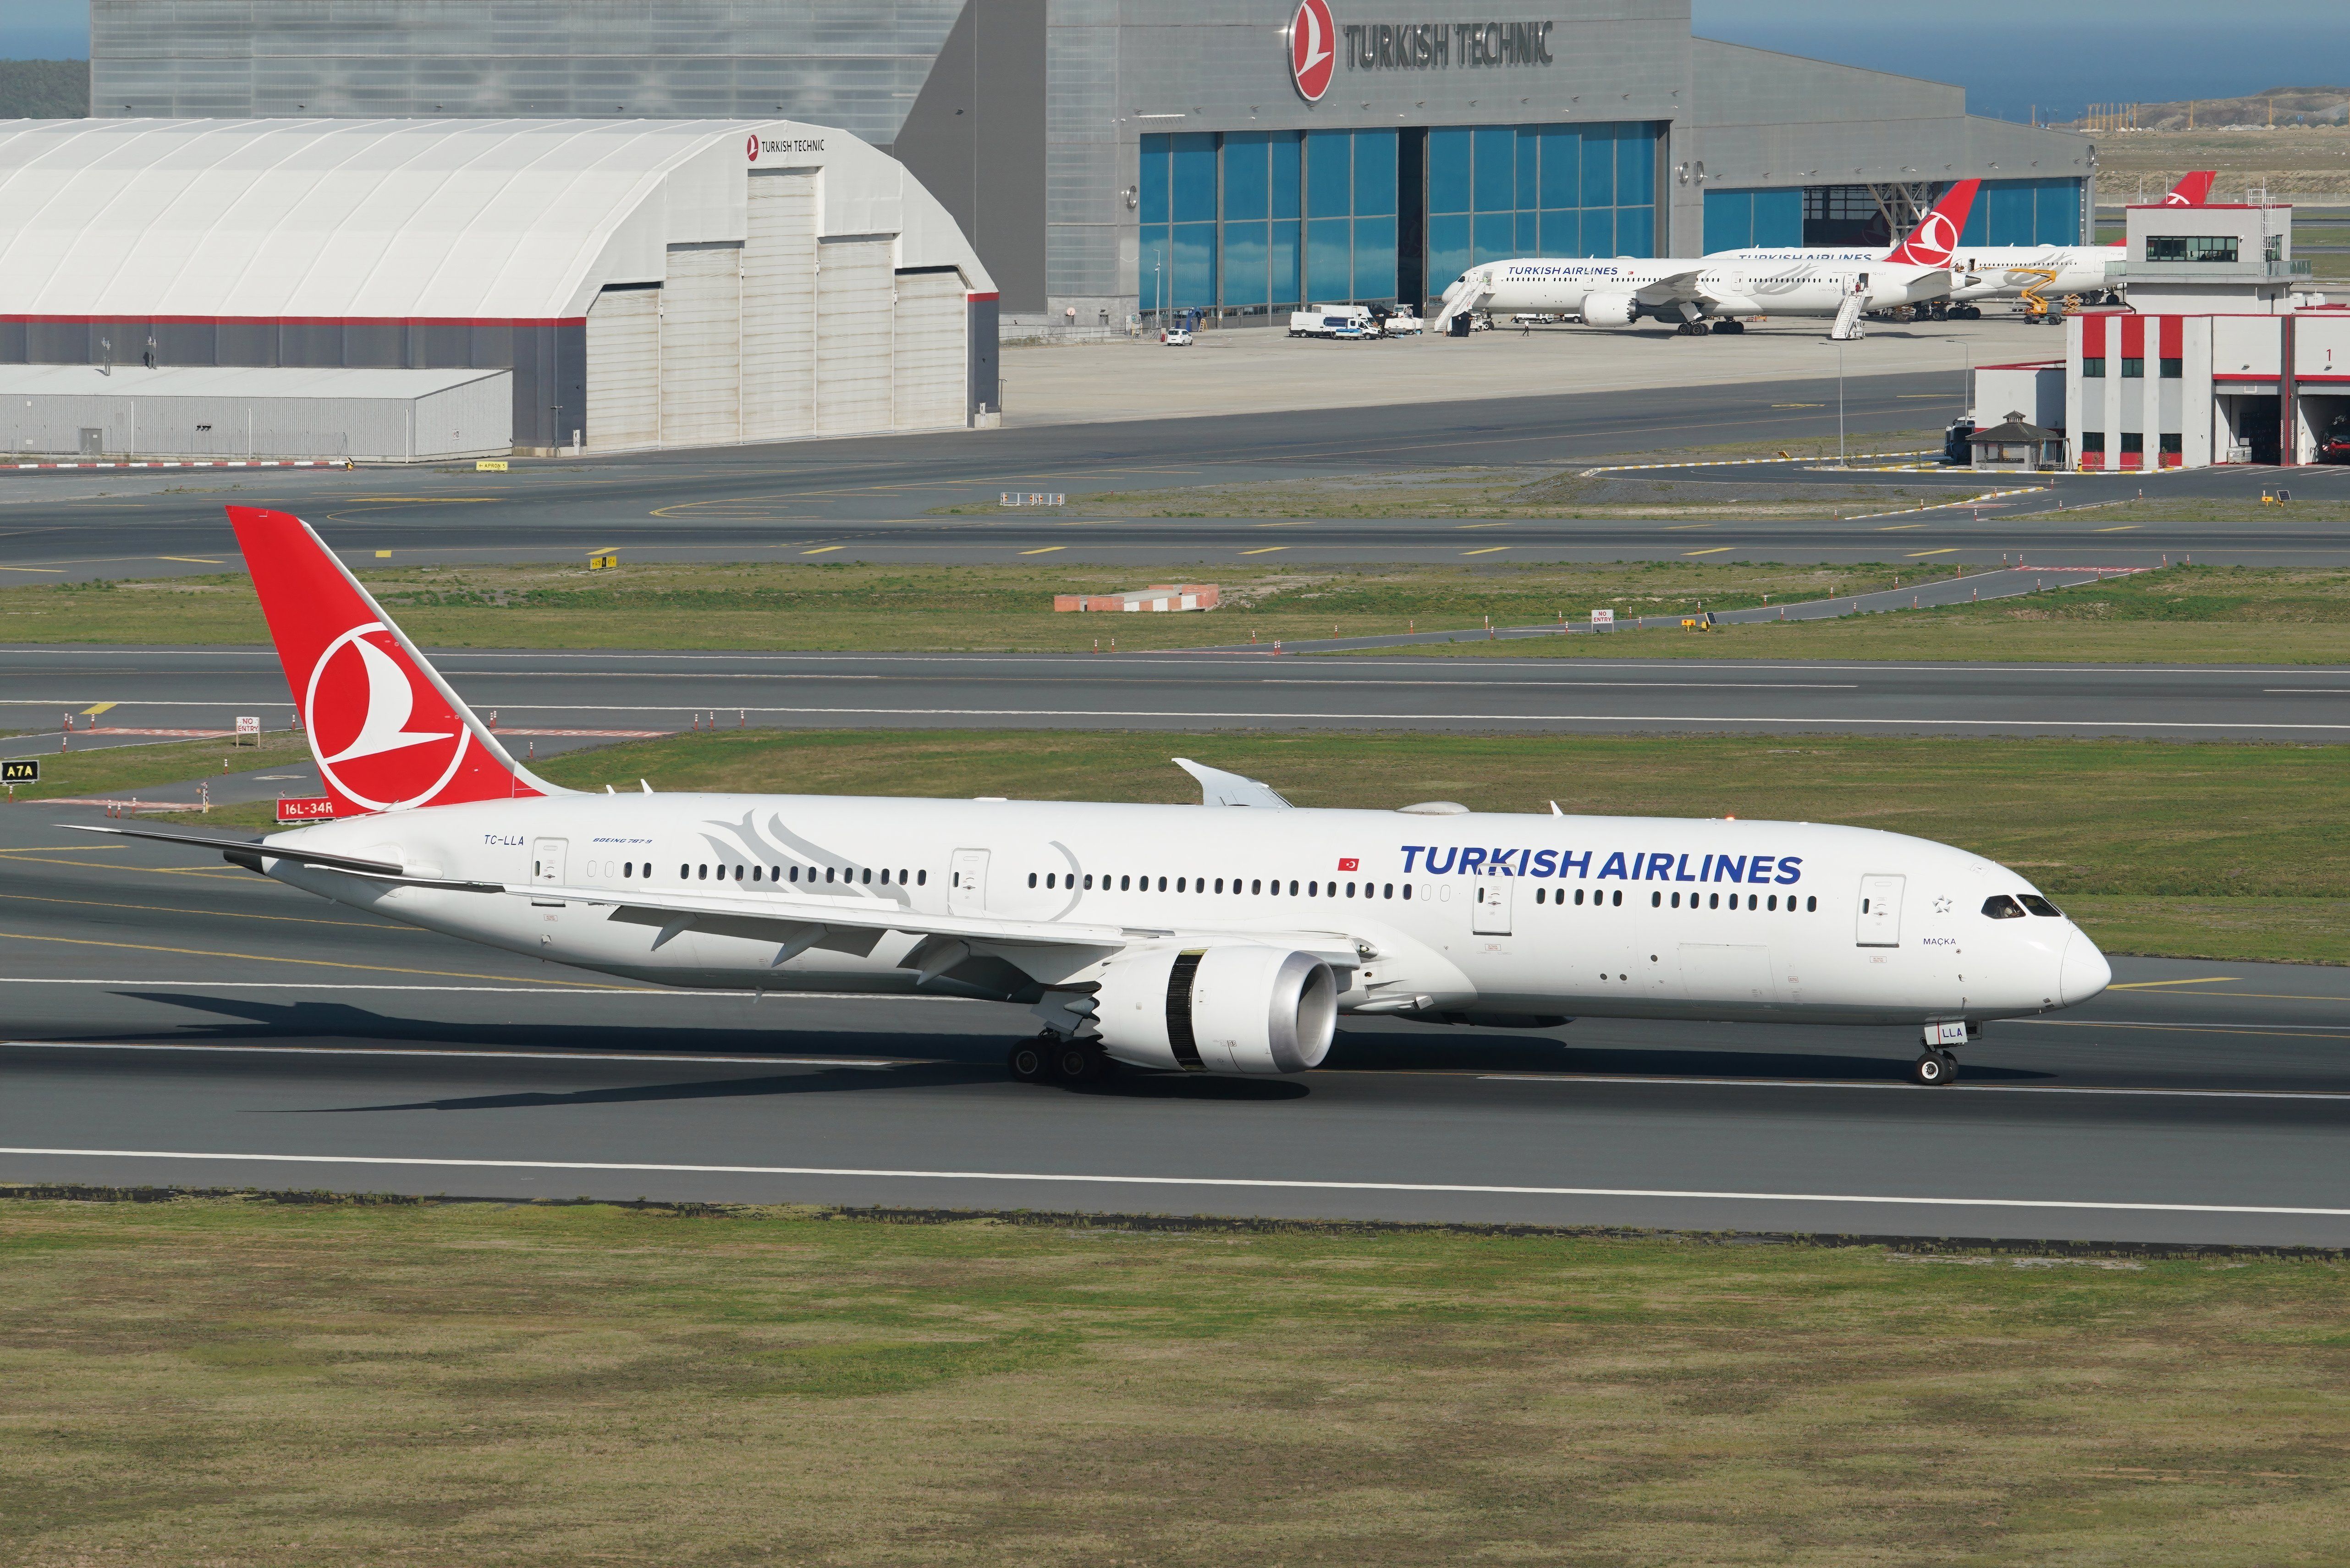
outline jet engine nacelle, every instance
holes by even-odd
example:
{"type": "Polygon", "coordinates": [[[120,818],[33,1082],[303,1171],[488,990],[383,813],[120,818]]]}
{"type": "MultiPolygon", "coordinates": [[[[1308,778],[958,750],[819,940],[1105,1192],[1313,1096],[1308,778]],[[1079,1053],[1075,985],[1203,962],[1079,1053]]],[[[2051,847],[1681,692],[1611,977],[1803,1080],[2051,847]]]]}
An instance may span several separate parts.
{"type": "Polygon", "coordinates": [[[1638,315],[1638,306],[1635,295],[1627,291],[1594,292],[1586,296],[1581,314],[1586,324],[1593,327],[1617,327],[1630,326],[1638,315]]]}
{"type": "Polygon", "coordinates": [[[1333,1040],[1338,988],[1329,965],[1309,954],[1272,947],[1235,943],[1200,950],[1154,949],[1122,957],[1108,963],[1094,1000],[1093,1025],[1107,1055],[1136,1066],[1241,1075],[1293,1074],[1314,1068],[1323,1061],[1333,1040]]]}

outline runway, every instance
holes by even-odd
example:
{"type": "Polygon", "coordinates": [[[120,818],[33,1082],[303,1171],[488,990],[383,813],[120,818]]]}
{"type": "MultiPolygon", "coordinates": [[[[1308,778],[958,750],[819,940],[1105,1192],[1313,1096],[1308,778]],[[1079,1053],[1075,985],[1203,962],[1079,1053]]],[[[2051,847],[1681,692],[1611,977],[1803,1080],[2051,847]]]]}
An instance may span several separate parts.
{"type": "MultiPolygon", "coordinates": [[[[675,732],[701,723],[782,728],[1386,729],[1423,732],[1696,732],[2092,736],[2337,743],[2350,739],[2350,668],[2224,666],[1933,664],[1669,660],[1275,656],[1262,652],[1126,655],[799,654],[449,649],[431,655],[458,692],[515,741],[547,752],[609,739],[557,731],[675,732]]],[[[0,756],[54,753],[60,715],[104,704],[109,730],[228,728],[238,714],[257,715],[273,732],[288,727],[291,704],[276,653],[262,648],[0,647],[0,726],[28,732],[0,740],[0,756]]],[[[77,733],[78,748],[145,738],[77,733]]]]}
{"type": "Polygon", "coordinates": [[[1839,1232],[2349,1244],[2350,971],[2122,961],[2117,988],[2082,1010],[1989,1027],[1954,1089],[1911,1089],[1900,1078],[1915,1047],[1904,1031],[1583,1022],[1543,1034],[1349,1023],[1326,1070],[1265,1084],[1130,1074],[1087,1092],[1017,1085],[1000,1064],[1025,1010],[970,1002],[683,995],[640,989],[386,925],[193,855],[56,832],[46,812],[0,819],[0,1181],[206,1185],[476,1194],[1428,1219],[1839,1232]]]}
{"type": "MultiPolygon", "coordinates": [[[[1759,440],[1835,446],[1836,390],[1833,379],[948,433],[517,462],[503,474],[442,468],[214,477],[0,473],[0,583],[166,576],[238,569],[223,503],[276,505],[302,514],[355,566],[570,559],[616,548],[628,559],[1032,562],[1320,564],[1377,562],[1655,559],[1991,562],[2025,556],[2044,565],[2151,565],[2185,556],[2214,563],[2333,565],[2350,560],[2340,529],[2281,509],[2254,524],[2116,523],[2094,510],[2152,486],[2152,494],[2251,501],[2267,485],[2291,483],[2304,498],[2335,493],[2350,470],[2231,471],[2146,476],[1857,475],[1849,516],[1826,522],[1764,516],[1704,524],[1704,537],[1664,520],[1511,520],[1491,536],[1464,536],[1457,519],[1108,518],[1063,509],[933,516],[938,508],[993,506],[1005,492],[1067,496],[1404,470],[1511,466],[1570,472],[1614,452],[1759,440]],[[1913,515],[1906,508],[2021,486],[2026,493],[1913,515]]],[[[1871,431],[1937,427],[1960,410],[1950,375],[1856,376],[1845,385],[1845,423],[1860,451],[1871,431]]],[[[1734,503],[1739,482],[1826,481],[1780,467],[1677,476],[1734,503]]]]}

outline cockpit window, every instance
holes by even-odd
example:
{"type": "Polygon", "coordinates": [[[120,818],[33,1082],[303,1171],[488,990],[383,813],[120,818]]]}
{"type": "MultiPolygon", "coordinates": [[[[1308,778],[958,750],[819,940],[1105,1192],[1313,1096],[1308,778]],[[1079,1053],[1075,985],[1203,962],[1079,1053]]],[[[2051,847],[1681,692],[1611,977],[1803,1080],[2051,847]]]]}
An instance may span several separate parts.
{"type": "Polygon", "coordinates": [[[2003,919],[2023,918],[2025,911],[2013,898],[2007,895],[1994,895],[1987,899],[1982,906],[1982,914],[1995,919],[2003,919]]]}
{"type": "Polygon", "coordinates": [[[2034,916],[2062,918],[2062,911],[2044,898],[2034,894],[2020,895],[2022,903],[2034,916]]]}

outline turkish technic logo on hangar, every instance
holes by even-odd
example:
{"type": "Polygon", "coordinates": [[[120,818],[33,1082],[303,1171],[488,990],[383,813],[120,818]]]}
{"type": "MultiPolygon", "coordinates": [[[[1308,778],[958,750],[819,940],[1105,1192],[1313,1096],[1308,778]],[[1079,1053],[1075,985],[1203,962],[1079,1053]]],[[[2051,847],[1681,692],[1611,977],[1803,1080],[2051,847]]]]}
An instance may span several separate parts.
{"type": "Polygon", "coordinates": [[[1336,60],[1336,26],[1326,0],[1300,0],[1288,31],[1291,72],[1298,91],[1309,103],[1321,100],[1333,80],[1336,60]]]}

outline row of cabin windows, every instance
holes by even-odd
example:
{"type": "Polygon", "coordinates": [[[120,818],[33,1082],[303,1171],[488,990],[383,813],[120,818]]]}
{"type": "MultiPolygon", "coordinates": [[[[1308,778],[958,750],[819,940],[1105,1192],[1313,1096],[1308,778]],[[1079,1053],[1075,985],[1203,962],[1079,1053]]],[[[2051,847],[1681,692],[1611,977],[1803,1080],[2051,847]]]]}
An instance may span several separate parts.
{"type": "MultiPolygon", "coordinates": [[[[1159,877],[1144,876],[1102,874],[1099,878],[1100,890],[1226,894],[1228,879],[1230,895],[1284,896],[1282,879],[1212,878],[1200,877],[1159,877]]],[[[1398,884],[1352,883],[1324,883],[1312,879],[1302,884],[1294,878],[1286,883],[1286,896],[1315,898],[1398,898],[1398,884]]],[[[1097,879],[1095,874],[1061,873],[1027,874],[1030,888],[1094,890],[1097,879]]],[[[1414,897],[1411,884],[1402,884],[1400,897],[1407,901],[1414,897]]]]}
{"type": "MultiPolygon", "coordinates": [[[[804,882],[809,886],[818,882],[817,867],[794,865],[789,867],[736,864],[731,867],[721,865],[715,867],[717,880],[755,884],[804,882]]],[[[824,867],[821,881],[871,885],[877,880],[874,868],[824,867]]],[[[680,864],[679,880],[710,881],[712,869],[711,864],[680,864]]],[[[622,879],[653,877],[652,864],[626,861],[619,867],[622,879]]],[[[926,886],[927,871],[895,870],[895,885],[926,886]]],[[[893,871],[885,867],[879,872],[879,885],[892,886],[893,871]]]]}
{"type": "MultiPolygon", "coordinates": [[[[1536,888],[1534,903],[1565,906],[1569,903],[1568,889],[1536,888]]],[[[1743,907],[1748,909],[1780,910],[1780,896],[1747,894],[1743,907]]],[[[1622,890],[1613,891],[1612,901],[1607,890],[1596,889],[1591,892],[1590,902],[1593,907],[1621,907],[1624,901],[1622,890]]],[[[1660,891],[1651,890],[1651,908],[1667,908],[1668,895],[1660,891]]],[[[1702,908],[1723,909],[1722,896],[1719,892],[1704,896],[1708,901],[1702,908]]],[[[1669,908],[1682,909],[1682,894],[1677,890],[1669,895],[1669,908]]],[[[1585,889],[1575,888],[1571,902],[1580,907],[1586,903],[1585,889]]],[[[1785,904],[1786,912],[1794,912],[1798,907],[1795,896],[1788,894],[1785,904]]],[[[1734,893],[1729,896],[1727,908],[1734,910],[1740,908],[1740,896],[1734,893]]],[[[1691,891],[1687,908],[1700,909],[1700,895],[1691,891]]],[[[1814,896],[1807,900],[1807,909],[1815,911],[1818,901],[1814,896]]]]}
{"type": "MultiPolygon", "coordinates": [[[[2158,379],[2183,379],[2183,359],[2176,357],[2165,357],[2158,359],[2158,379]]],[[[2139,357],[2126,357],[2120,359],[2120,378],[2125,379],[2145,379],[2145,359],[2139,357]]],[[[2107,360],[2104,356],[2083,358],[2083,378],[2105,378],[2107,373],[2107,360]]]]}

